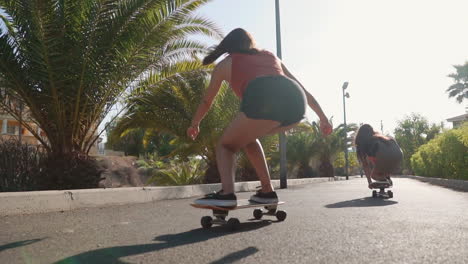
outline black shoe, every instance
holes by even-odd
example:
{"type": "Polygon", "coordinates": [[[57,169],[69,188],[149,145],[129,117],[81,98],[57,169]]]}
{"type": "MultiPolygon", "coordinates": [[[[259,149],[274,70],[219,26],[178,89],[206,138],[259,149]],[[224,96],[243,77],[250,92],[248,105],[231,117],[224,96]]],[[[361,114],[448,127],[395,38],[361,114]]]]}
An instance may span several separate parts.
{"type": "Polygon", "coordinates": [[[390,177],[387,177],[387,180],[391,187],[392,185],[393,187],[393,183],[390,177]]]}
{"type": "Polygon", "coordinates": [[[219,192],[207,194],[205,197],[198,199],[194,201],[195,204],[204,205],[214,206],[225,207],[236,207],[237,205],[237,198],[235,194],[234,193],[226,194],[221,194],[221,190],[219,192]]]}
{"type": "Polygon", "coordinates": [[[261,192],[260,190],[256,192],[256,194],[251,196],[249,200],[254,202],[268,204],[274,203],[278,203],[279,200],[277,195],[276,192],[266,192],[268,193],[261,192]]]}

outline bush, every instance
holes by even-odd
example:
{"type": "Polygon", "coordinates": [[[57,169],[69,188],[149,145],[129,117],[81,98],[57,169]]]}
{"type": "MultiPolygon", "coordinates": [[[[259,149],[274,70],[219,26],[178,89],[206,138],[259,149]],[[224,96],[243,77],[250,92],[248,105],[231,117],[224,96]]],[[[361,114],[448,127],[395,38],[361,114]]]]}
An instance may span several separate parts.
{"type": "Polygon", "coordinates": [[[411,158],[411,164],[415,174],[423,176],[448,178],[453,179],[463,179],[468,180],[468,125],[464,125],[463,127],[447,131],[439,135],[434,139],[430,141],[426,144],[421,146],[415,154],[411,158]]]}
{"type": "Polygon", "coordinates": [[[25,191],[35,190],[37,187],[37,179],[46,156],[46,153],[39,148],[39,147],[21,143],[17,140],[13,139],[7,140],[0,140],[0,192],[25,191]]]}
{"type": "Polygon", "coordinates": [[[149,167],[149,164],[144,160],[137,160],[135,163],[136,167],[138,168],[142,167],[145,168],[149,167]]]}
{"type": "Polygon", "coordinates": [[[106,179],[101,177],[101,175],[104,170],[99,164],[95,158],[78,153],[73,153],[66,155],[51,155],[46,158],[43,164],[44,164],[42,170],[39,175],[39,180],[37,183],[38,190],[53,190],[76,189],[98,188],[101,180],[106,179]]]}
{"type": "Polygon", "coordinates": [[[198,184],[202,183],[203,179],[204,172],[206,169],[206,165],[204,160],[196,159],[191,159],[187,161],[179,161],[175,160],[168,164],[166,169],[158,170],[153,177],[149,179],[148,183],[153,184],[167,186],[185,185],[198,184]]]}

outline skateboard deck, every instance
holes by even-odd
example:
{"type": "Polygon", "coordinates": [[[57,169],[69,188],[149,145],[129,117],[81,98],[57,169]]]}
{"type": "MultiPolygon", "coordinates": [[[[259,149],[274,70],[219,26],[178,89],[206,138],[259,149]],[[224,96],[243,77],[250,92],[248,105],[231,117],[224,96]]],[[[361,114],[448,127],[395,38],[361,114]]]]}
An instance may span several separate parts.
{"type": "Polygon", "coordinates": [[[376,189],[383,189],[387,188],[387,189],[392,187],[392,185],[386,182],[372,182],[371,184],[371,188],[376,189]]]}
{"type": "Polygon", "coordinates": [[[214,224],[227,226],[230,231],[238,229],[240,225],[240,221],[236,218],[231,218],[226,221],[229,211],[240,209],[251,208],[261,208],[263,207],[267,210],[258,209],[254,209],[253,214],[254,218],[258,220],[262,218],[265,215],[276,216],[278,221],[284,221],[288,215],[285,211],[277,210],[278,205],[284,204],[286,202],[280,201],[277,203],[263,204],[265,203],[257,203],[246,199],[242,199],[237,201],[237,206],[233,207],[223,207],[207,205],[203,205],[192,203],[190,205],[195,208],[206,209],[212,210],[213,217],[209,216],[205,216],[201,218],[201,224],[203,228],[208,229],[214,224]]]}
{"type": "Polygon", "coordinates": [[[283,200],[278,202],[279,203],[271,203],[267,204],[254,202],[246,199],[241,199],[243,200],[238,200],[237,205],[238,206],[232,207],[224,207],[208,205],[193,204],[195,203],[189,204],[192,206],[196,208],[206,209],[217,210],[228,211],[247,208],[253,208],[264,207],[275,206],[284,204],[283,200]]]}

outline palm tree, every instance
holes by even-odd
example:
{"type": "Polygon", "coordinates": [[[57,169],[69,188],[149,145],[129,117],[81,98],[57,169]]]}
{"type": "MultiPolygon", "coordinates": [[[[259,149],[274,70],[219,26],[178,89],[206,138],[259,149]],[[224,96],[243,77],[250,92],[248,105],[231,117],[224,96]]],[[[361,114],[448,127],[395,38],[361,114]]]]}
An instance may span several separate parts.
{"type": "MultiPolygon", "coordinates": [[[[277,135],[270,135],[260,139],[260,142],[264,151],[271,175],[275,174],[279,169],[279,154],[278,149],[279,143],[279,139],[277,135]]],[[[239,181],[251,181],[258,180],[258,177],[253,166],[252,165],[245,154],[246,153],[241,152],[237,161],[237,175],[239,181]]]]}
{"type": "MultiPolygon", "coordinates": [[[[190,38],[195,34],[220,38],[222,33],[209,21],[193,14],[206,0],[28,0],[0,0],[0,7],[6,14],[1,16],[4,25],[0,39],[0,78],[7,94],[17,96],[28,110],[31,117],[47,136],[47,141],[26,123],[22,123],[45,147],[52,162],[48,167],[63,167],[57,169],[56,174],[64,175],[68,173],[64,169],[76,166],[75,161],[88,158],[87,154],[99,135],[98,127],[118,98],[130,90],[134,93],[143,91],[133,89],[140,80],[182,60],[186,60],[206,51],[206,45],[190,38]]],[[[4,104],[2,105],[14,118],[19,119],[20,114],[14,107],[4,104]]],[[[52,179],[51,181],[64,183],[64,179],[52,179]]],[[[75,184],[80,184],[84,179],[78,179],[75,184]]]]}
{"type": "Polygon", "coordinates": [[[172,135],[176,138],[171,142],[177,147],[170,155],[186,158],[192,155],[199,155],[205,160],[208,166],[205,176],[205,182],[219,182],[219,176],[216,164],[215,149],[218,139],[227,125],[234,116],[239,107],[239,100],[226,84],[222,86],[210,110],[201,124],[199,134],[196,141],[190,140],[186,135],[186,130],[209,82],[209,75],[212,67],[203,67],[199,61],[181,63],[174,67],[165,70],[160,73],[154,73],[140,83],[141,88],[147,92],[136,94],[130,97],[128,102],[131,106],[116,127],[116,134],[124,134],[127,130],[135,128],[149,128],[172,135]]]}
{"type": "Polygon", "coordinates": [[[456,68],[456,73],[453,73],[447,76],[453,78],[455,83],[449,87],[449,88],[445,91],[449,93],[449,98],[455,97],[458,103],[462,103],[463,99],[468,99],[468,62],[467,62],[463,65],[454,65],[455,70],[456,68]]]}
{"type": "Polygon", "coordinates": [[[340,152],[343,151],[346,145],[346,141],[347,133],[353,131],[357,129],[357,124],[348,124],[346,130],[344,129],[344,125],[342,124],[335,128],[331,134],[327,136],[324,136],[320,129],[319,125],[315,122],[312,123],[313,133],[317,135],[316,147],[319,151],[318,155],[320,162],[319,169],[319,173],[320,177],[334,177],[334,168],[332,164],[332,161],[335,155],[340,152]]]}
{"type": "Polygon", "coordinates": [[[319,154],[318,144],[318,135],[314,129],[312,124],[306,122],[301,124],[295,128],[289,133],[287,143],[287,154],[289,169],[292,170],[298,166],[297,178],[303,178],[310,177],[314,176],[314,171],[310,164],[311,160],[319,154]]]}

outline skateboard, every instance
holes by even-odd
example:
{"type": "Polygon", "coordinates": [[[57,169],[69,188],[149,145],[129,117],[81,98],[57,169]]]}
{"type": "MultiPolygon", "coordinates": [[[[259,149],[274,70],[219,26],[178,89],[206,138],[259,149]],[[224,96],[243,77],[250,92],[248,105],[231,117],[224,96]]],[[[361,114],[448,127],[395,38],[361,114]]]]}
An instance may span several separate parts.
{"type": "Polygon", "coordinates": [[[371,184],[371,188],[374,189],[380,189],[380,191],[374,190],[372,192],[372,197],[375,198],[393,198],[393,192],[390,190],[385,191],[386,187],[388,189],[392,187],[392,186],[390,183],[386,182],[374,182],[371,184]]]}
{"type": "Polygon", "coordinates": [[[214,219],[210,216],[205,216],[201,218],[201,224],[203,228],[208,229],[213,225],[225,225],[228,229],[233,231],[239,228],[241,222],[236,218],[231,218],[226,221],[229,211],[240,209],[251,208],[264,208],[267,210],[258,209],[254,209],[253,214],[254,218],[258,220],[262,218],[265,215],[269,215],[276,216],[278,221],[283,221],[287,218],[287,213],[281,210],[277,210],[277,206],[285,203],[281,201],[277,203],[263,204],[265,203],[257,203],[246,199],[242,199],[237,201],[237,207],[222,207],[207,205],[202,205],[193,203],[190,205],[196,208],[207,209],[213,210],[212,211],[214,219]]]}

